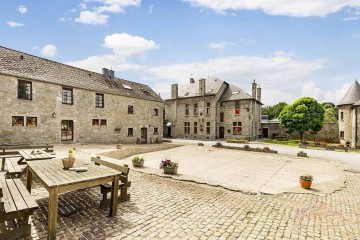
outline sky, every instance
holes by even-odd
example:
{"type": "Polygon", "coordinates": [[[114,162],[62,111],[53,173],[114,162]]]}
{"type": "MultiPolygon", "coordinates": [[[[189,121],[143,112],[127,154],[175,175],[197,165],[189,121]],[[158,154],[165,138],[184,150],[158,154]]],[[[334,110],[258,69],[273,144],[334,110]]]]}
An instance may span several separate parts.
{"type": "Polygon", "coordinates": [[[360,51],[360,0],[155,0],[0,0],[0,45],[27,53],[100,73],[103,68],[113,69],[117,77],[146,84],[151,87],[165,99],[169,96],[171,84],[186,84],[191,77],[197,79],[211,77],[215,77],[240,87],[247,92],[251,93],[251,83],[255,79],[262,89],[262,102],[266,105],[271,105],[281,102],[291,103],[301,96],[311,96],[322,102],[338,102],[355,79],[360,79],[359,55],[360,51]]]}

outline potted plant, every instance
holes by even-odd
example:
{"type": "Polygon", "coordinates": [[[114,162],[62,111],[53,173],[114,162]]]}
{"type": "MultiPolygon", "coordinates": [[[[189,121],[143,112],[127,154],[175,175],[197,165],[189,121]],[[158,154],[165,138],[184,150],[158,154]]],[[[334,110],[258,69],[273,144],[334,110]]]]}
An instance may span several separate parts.
{"type": "Polygon", "coordinates": [[[75,160],[75,156],[76,148],[74,148],[70,150],[69,149],[68,156],[67,158],[63,158],[62,160],[64,168],[64,169],[68,169],[72,167],[74,164],[75,160]]]}
{"type": "Polygon", "coordinates": [[[300,176],[300,182],[301,188],[308,189],[310,188],[313,180],[313,176],[309,174],[305,174],[302,176],[300,176]]]}
{"type": "Polygon", "coordinates": [[[306,152],[300,151],[297,153],[298,158],[299,157],[308,157],[306,152]]]}
{"type": "Polygon", "coordinates": [[[133,167],[143,167],[144,165],[144,158],[136,156],[132,159],[133,167]]]}
{"type": "Polygon", "coordinates": [[[177,162],[173,162],[169,159],[164,159],[166,160],[162,160],[160,164],[160,169],[164,169],[164,174],[177,174],[178,164],[177,162]]]}

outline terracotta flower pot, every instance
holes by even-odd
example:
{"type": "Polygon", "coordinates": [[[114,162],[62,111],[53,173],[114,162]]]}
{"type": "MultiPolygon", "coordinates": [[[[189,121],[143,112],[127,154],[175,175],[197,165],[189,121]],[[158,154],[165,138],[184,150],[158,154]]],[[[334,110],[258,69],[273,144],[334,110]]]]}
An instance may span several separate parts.
{"type": "Polygon", "coordinates": [[[63,158],[62,160],[64,168],[64,169],[68,169],[72,167],[73,167],[75,160],[75,158],[63,158]]]}
{"type": "Polygon", "coordinates": [[[163,168],[164,170],[164,174],[177,174],[177,171],[178,167],[172,168],[165,167],[163,168]]]}
{"type": "Polygon", "coordinates": [[[300,182],[301,188],[308,189],[311,187],[312,181],[310,180],[305,180],[300,178],[300,182]]]}
{"type": "Polygon", "coordinates": [[[133,167],[143,167],[144,165],[144,161],[132,161],[133,167]]]}

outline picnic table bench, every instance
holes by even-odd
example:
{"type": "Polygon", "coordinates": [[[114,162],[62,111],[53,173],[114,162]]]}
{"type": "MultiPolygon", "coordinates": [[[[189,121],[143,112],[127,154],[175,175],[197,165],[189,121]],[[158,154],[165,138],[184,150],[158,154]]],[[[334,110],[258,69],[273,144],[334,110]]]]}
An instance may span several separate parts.
{"type": "Polygon", "coordinates": [[[33,214],[34,210],[38,209],[38,205],[35,201],[34,198],[30,195],[25,186],[20,179],[1,179],[0,182],[0,239],[13,239],[23,237],[31,234],[31,225],[29,222],[29,216],[33,214]]]}
{"type": "Polygon", "coordinates": [[[17,158],[21,157],[21,156],[18,151],[18,150],[29,149],[44,149],[42,150],[48,153],[53,154],[54,154],[54,145],[16,145],[12,146],[0,146],[0,158],[2,158],[1,169],[1,171],[4,171],[5,163],[6,159],[9,158],[17,158]]]}
{"type": "MultiPolygon", "coordinates": [[[[131,200],[130,199],[130,194],[127,192],[129,187],[131,186],[131,182],[128,179],[128,175],[130,170],[131,169],[127,167],[127,165],[123,166],[119,165],[100,159],[100,157],[92,157],[91,160],[92,161],[97,165],[103,165],[121,172],[121,174],[119,178],[119,189],[120,193],[119,202],[123,202],[131,200]]],[[[110,183],[106,183],[104,184],[100,184],[100,189],[103,196],[103,198],[100,202],[100,208],[103,208],[109,206],[110,202],[110,198],[109,200],[107,196],[111,191],[111,185],[110,183]]]]}
{"type": "Polygon", "coordinates": [[[42,150],[39,150],[35,152],[33,152],[30,150],[20,150],[18,152],[21,158],[17,162],[15,161],[10,160],[6,161],[7,170],[6,174],[6,178],[20,178],[24,172],[26,162],[22,162],[25,160],[26,161],[43,160],[47,160],[55,157],[42,150]]]}

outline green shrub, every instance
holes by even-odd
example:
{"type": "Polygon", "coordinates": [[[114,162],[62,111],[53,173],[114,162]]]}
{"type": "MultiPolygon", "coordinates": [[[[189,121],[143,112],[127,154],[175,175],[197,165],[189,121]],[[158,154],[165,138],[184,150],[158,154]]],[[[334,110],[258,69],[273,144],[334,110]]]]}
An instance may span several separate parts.
{"type": "Polygon", "coordinates": [[[132,159],[132,162],[139,162],[144,161],[144,158],[136,156],[132,159]]]}

